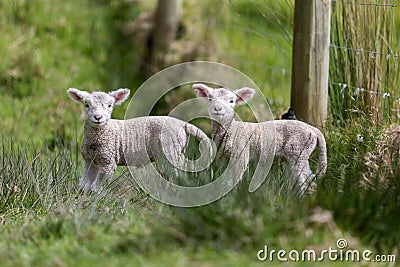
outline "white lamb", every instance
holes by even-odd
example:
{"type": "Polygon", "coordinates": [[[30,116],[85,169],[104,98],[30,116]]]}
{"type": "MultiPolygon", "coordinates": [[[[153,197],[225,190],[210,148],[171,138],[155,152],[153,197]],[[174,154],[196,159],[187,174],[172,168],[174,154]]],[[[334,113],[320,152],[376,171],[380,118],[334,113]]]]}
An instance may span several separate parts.
{"type": "Polygon", "coordinates": [[[119,89],[110,93],[98,92],[89,93],[71,87],[67,92],[74,101],[84,104],[86,116],[84,127],[84,134],[81,146],[81,153],[85,161],[83,174],[79,184],[84,191],[97,191],[103,180],[107,178],[112,177],[117,166],[135,166],[139,167],[148,164],[156,159],[159,155],[164,154],[174,167],[187,170],[188,166],[182,166],[189,162],[193,163],[204,162],[204,157],[209,161],[210,150],[203,152],[204,146],[209,149],[210,141],[205,133],[196,127],[178,119],[166,116],[158,116],[140,117],[127,120],[116,120],[111,118],[114,105],[120,105],[126,100],[130,93],[129,89],[119,89]],[[195,161],[186,161],[184,154],[184,150],[189,138],[189,133],[200,140],[201,156],[195,161]]]}
{"type": "Polygon", "coordinates": [[[268,121],[260,123],[241,122],[235,120],[234,115],[235,115],[234,108],[245,103],[254,96],[256,90],[249,88],[243,88],[233,91],[222,88],[215,89],[203,84],[194,84],[193,87],[197,96],[203,98],[207,98],[209,102],[209,106],[208,110],[212,120],[211,130],[212,138],[217,146],[221,148],[224,154],[229,156],[233,154],[238,147],[242,150],[239,154],[243,158],[244,162],[243,166],[247,166],[250,160],[255,159],[260,159],[261,153],[269,151],[266,147],[272,136],[267,135],[272,133],[275,126],[275,144],[274,157],[281,157],[285,158],[289,166],[293,176],[297,177],[300,188],[300,194],[304,193],[315,176],[310,169],[309,158],[318,143],[319,147],[319,164],[316,172],[317,177],[321,177],[326,172],[327,160],[326,141],[320,130],[305,123],[297,120],[286,120],[268,121]],[[264,149],[260,148],[264,145],[264,149]]]}

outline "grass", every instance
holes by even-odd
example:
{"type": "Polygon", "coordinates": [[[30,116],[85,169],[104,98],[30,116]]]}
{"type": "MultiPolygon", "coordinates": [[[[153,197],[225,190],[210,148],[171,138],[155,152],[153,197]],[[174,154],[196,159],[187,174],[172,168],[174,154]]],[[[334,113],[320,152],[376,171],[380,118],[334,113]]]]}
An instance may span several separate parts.
{"type": "MultiPolygon", "coordinates": [[[[209,205],[195,208],[176,208],[156,202],[139,188],[124,168],[120,168],[115,176],[99,194],[84,195],[76,188],[82,167],[79,145],[82,133],[81,108],[70,101],[65,92],[68,87],[111,90],[121,87],[135,88],[145,79],[136,63],[142,56],[144,39],[130,32],[133,21],[141,21],[138,16],[154,8],[152,1],[22,1],[0,0],[0,27],[3,33],[0,45],[0,114],[1,118],[0,141],[0,255],[2,266],[188,266],[237,266],[282,265],[277,261],[260,263],[255,254],[266,245],[272,249],[314,249],[318,251],[336,246],[337,238],[346,238],[350,248],[362,250],[369,249],[375,254],[398,254],[400,240],[399,217],[398,148],[395,125],[387,135],[388,122],[394,122],[395,103],[377,101],[386,105],[376,120],[374,116],[356,116],[351,110],[362,107],[349,91],[345,102],[331,84],[331,121],[324,130],[327,139],[329,164],[327,174],[318,184],[318,189],[314,194],[300,199],[293,193],[284,170],[275,165],[265,183],[254,193],[247,193],[252,170],[247,171],[242,182],[225,197],[209,205]],[[336,119],[347,123],[336,124],[336,119]]],[[[184,1],[184,23],[188,30],[167,58],[215,60],[232,66],[249,75],[263,91],[277,117],[289,107],[290,65],[293,1],[236,1],[184,1]]],[[[379,61],[363,60],[363,79],[358,80],[353,68],[357,61],[348,53],[332,55],[331,80],[363,85],[367,78],[377,75],[381,86],[373,89],[388,88],[393,95],[398,82],[393,61],[386,65],[379,61]],[[366,73],[372,68],[376,71],[372,76],[366,73]]],[[[336,40],[343,42],[341,33],[359,25],[357,14],[345,8],[344,4],[338,0],[336,18],[348,17],[351,22],[334,26],[336,40]]],[[[174,96],[163,104],[169,107],[178,102],[181,96],[174,96]]],[[[125,106],[115,110],[115,117],[122,118],[125,106]]],[[[180,182],[190,184],[189,177],[182,176],[180,182]]],[[[321,262],[313,265],[331,266],[333,262],[321,262]]],[[[370,39],[362,39],[365,50],[370,39]]],[[[348,262],[334,262],[340,267],[348,262]]],[[[381,41],[377,46],[383,48],[381,41]]]]}
{"type": "Polygon", "coordinates": [[[279,114],[289,107],[291,56],[292,33],[294,10],[294,5],[293,1],[257,1],[248,2],[244,1],[221,1],[218,12],[214,10],[209,12],[217,12],[224,15],[222,16],[215,15],[215,26],[220,30],[217,39],[219,50],[216,54],[216,60],[235,67],[253,79],[262,91],[271,105],[279,114]],[[259,60],[259,55],[266,55],[263,60],[259,60]],[[237,48],[234,50],[229,48],[233,46],[237,48]]]}
{"type": "MultiPolygon", "coordinates": [[[[332,46],[331,51],[330,82],[331,112],[334,120],[340,120],[344,122],[349,118],[365,115],[375,122],[396,121],[399,107],[395,100],[398,96],[399,74],[398,76],[399,64],[397,58],[400,37],[397,30],[400,26],[399,17],[395,7],[382,5],[375,8],[373,13],[367,6],[359,4],[349,4],[339,1],[332,5],[332,21],[331,26],[332,30],[331,39],[332,46]]],[[[387,4],[391,4],[391,1],[382,1],[387,4]]]]}
{"type": "Polygon", "coordinates": [[[135,86],[132,80],[122,79],[128,71],[120,69],[133,59],[128,54],[121,56],[122,51],[113,48],[120,37],[115,33],[114,15],[122,7],[95,1],[73,1],[63,2],[23,1],[3,0],[0,4],[1,24],[4,31],[3,40],[0,46],[0,55],[3,59],[0,68],[0,91],[2,98],[0,109],[0,113],[4,119],[2,123],[2,132],[10,136],[15,132],[20,132],[19,137],[22,141],[28,141],[35,146],[54,146],[61,142],[72,140],[74,133],[78,127],[77,121],[80,109],[68,100],[65,92],[70,87],[92,90],[100,89],[113,91],[114,87],[126,87],[135,86]],[[115,64],[121,67],[116,69],[115,64]]]}
{"type": "Polygon", "coordinates": [[[98,194],[87,196],[81,194],[76,188],[80,170],[76,150],[62,149],[39,154],[30,152],[28,148],[16,147],[6,142],[2,144],[3,158],[9,159],[0,166],[2,173],[1,195],[5,200],[0,208],[1,218],[5,223],[1,227],[0,253],[3,266],[23,266],[55,264],[76,265],[123,265],[127,263],[150,266],[162,263],[168,266],[183,266],[191,262],[203,266],[209,264],[213,266],[239,266],[244,263],[257,265],[255,253],[265,245],[275,249],[320,249],[334,246],[337,238],[346,238],[353,249],[370,249],[376,253],[388,254],[393,252],[400,240],[398,225],[398,187],[395,182],[397,178],[396,174],[387,178],[392,186],[370,187],[361,187],[360,171],[363,167],[362,157],[354,158],[351,165],[343,166],[348,160],[346,150],[363,149],[364,144],[355,144],[350,135],[344,133],[341,145],[329,138],[330,150],[333,154],[327,175],[319,184],[319,189],[314,196],[299,199],[288,190],[284,175],[280,175],[278,169],[273,169],[266,183],[257,192],[250,194],[247,190],[251,174],[247,172],[242,183],[223,199],[206,206],[187,209],[166,206],[146,196],[123,170],[98,194]]]}

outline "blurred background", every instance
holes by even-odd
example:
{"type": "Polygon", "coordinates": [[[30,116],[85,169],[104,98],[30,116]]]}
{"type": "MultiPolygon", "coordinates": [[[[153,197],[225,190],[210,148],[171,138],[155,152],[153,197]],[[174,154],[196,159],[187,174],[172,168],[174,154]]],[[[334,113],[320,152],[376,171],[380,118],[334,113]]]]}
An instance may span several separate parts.
{"type": "MultiPolygon", "coordinates": [[[[290,98],[291,46],[292,39],[293,1],[176,1],[178,6],[174,12],[163,11],[164,6],[159,6],[157,1],[92,0],[78,1],[13,1],[5,0],[0,2],[2,40],[0,50],[2,60],[0,67],[0,101],[1,131],[3,135],[18,133],[18,139],[39,145],[54,146],[58,143],[67,144],[81,124],[76,118],[81,109],[66,97],[65,91],[70,87],[91,91],[98,90],[110,91],[125,86],[133,91],[151,75],[164,68],[182,62],[197,60],[211,60],[229,65],[248,75],[262,90],[278,116],[288,108],[290,98]],[[159,8],[164,15],[177,16],[167,25],[168,17],[156,16],[159,8]],[[172,25],[176,28],[172,32],[165,29],[172,25]]],[[[172,94],[165,100],[164,109],[176,105],[183,98],[172,94]]],[[[123,118],[124,107],[115,110],[115,117],[123,118]]]]}

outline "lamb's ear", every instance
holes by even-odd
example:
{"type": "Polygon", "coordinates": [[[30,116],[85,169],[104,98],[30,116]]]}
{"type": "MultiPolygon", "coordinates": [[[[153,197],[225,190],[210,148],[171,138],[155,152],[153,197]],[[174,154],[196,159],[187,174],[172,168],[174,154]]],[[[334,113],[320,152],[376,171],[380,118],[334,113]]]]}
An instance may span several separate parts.
{"type": "Polygon", "coordinates": [[[198,97],[209,98],[210,93],[211,92],[209,91],[214,90],[206,85],[200,83],[194,84],[193,83],[192,88],[193,88],[195,92],[198,97]]]}
{"type": "Polygon", "coordinates": [[[114,105],[119,105],[123,103],[128,97],[130,93],[130,90],[126,88],[122,88],[115,91],[110,92],[109,95],[112,95],[110,96],[114,97],[115,101],[114,105]]]}
{"type": "Polygon", "coordinates": [[[254,95],[255,94],[255,90],[251,88],[245,87],[238,89],[233,92],[237,95],[236,104],[237,105],[241,105],[247,103],[247,101],[251,99],[254,95]]]}
{"type": "Polygon", "coordinates": [[[75,101],[80,103],[90,95],[89,93],[85,91],[81,91],[75,88],[69,88],[67,91],[68,94],[71,99],[75,101]]]}

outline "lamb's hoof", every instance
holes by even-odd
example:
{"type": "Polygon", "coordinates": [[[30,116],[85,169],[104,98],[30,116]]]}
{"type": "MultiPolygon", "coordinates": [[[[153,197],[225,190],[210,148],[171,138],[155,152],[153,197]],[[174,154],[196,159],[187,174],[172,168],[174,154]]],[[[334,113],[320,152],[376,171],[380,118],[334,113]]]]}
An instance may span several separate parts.
{"type": "Polygon", "coordinates": [[[91,183],[85,181],[81,181],[78,186],[78,193],[82,195],[90,195],[92,193],[91,184],[91,183]]]}
{"type": "Polygon", "coordinates": [[[307,188],[306,187],[305,194],[308,195],[312,195],[316,192],[317,188],[317,184],[315,182],[311,182],[307,188]]]}
{"type": "Polygon", "coordinates": [[[90,191],[94,194],[99,194],[101,190],[100,191],[101,187],[96,185],[94,186],[92,186],[90,191]]]}

